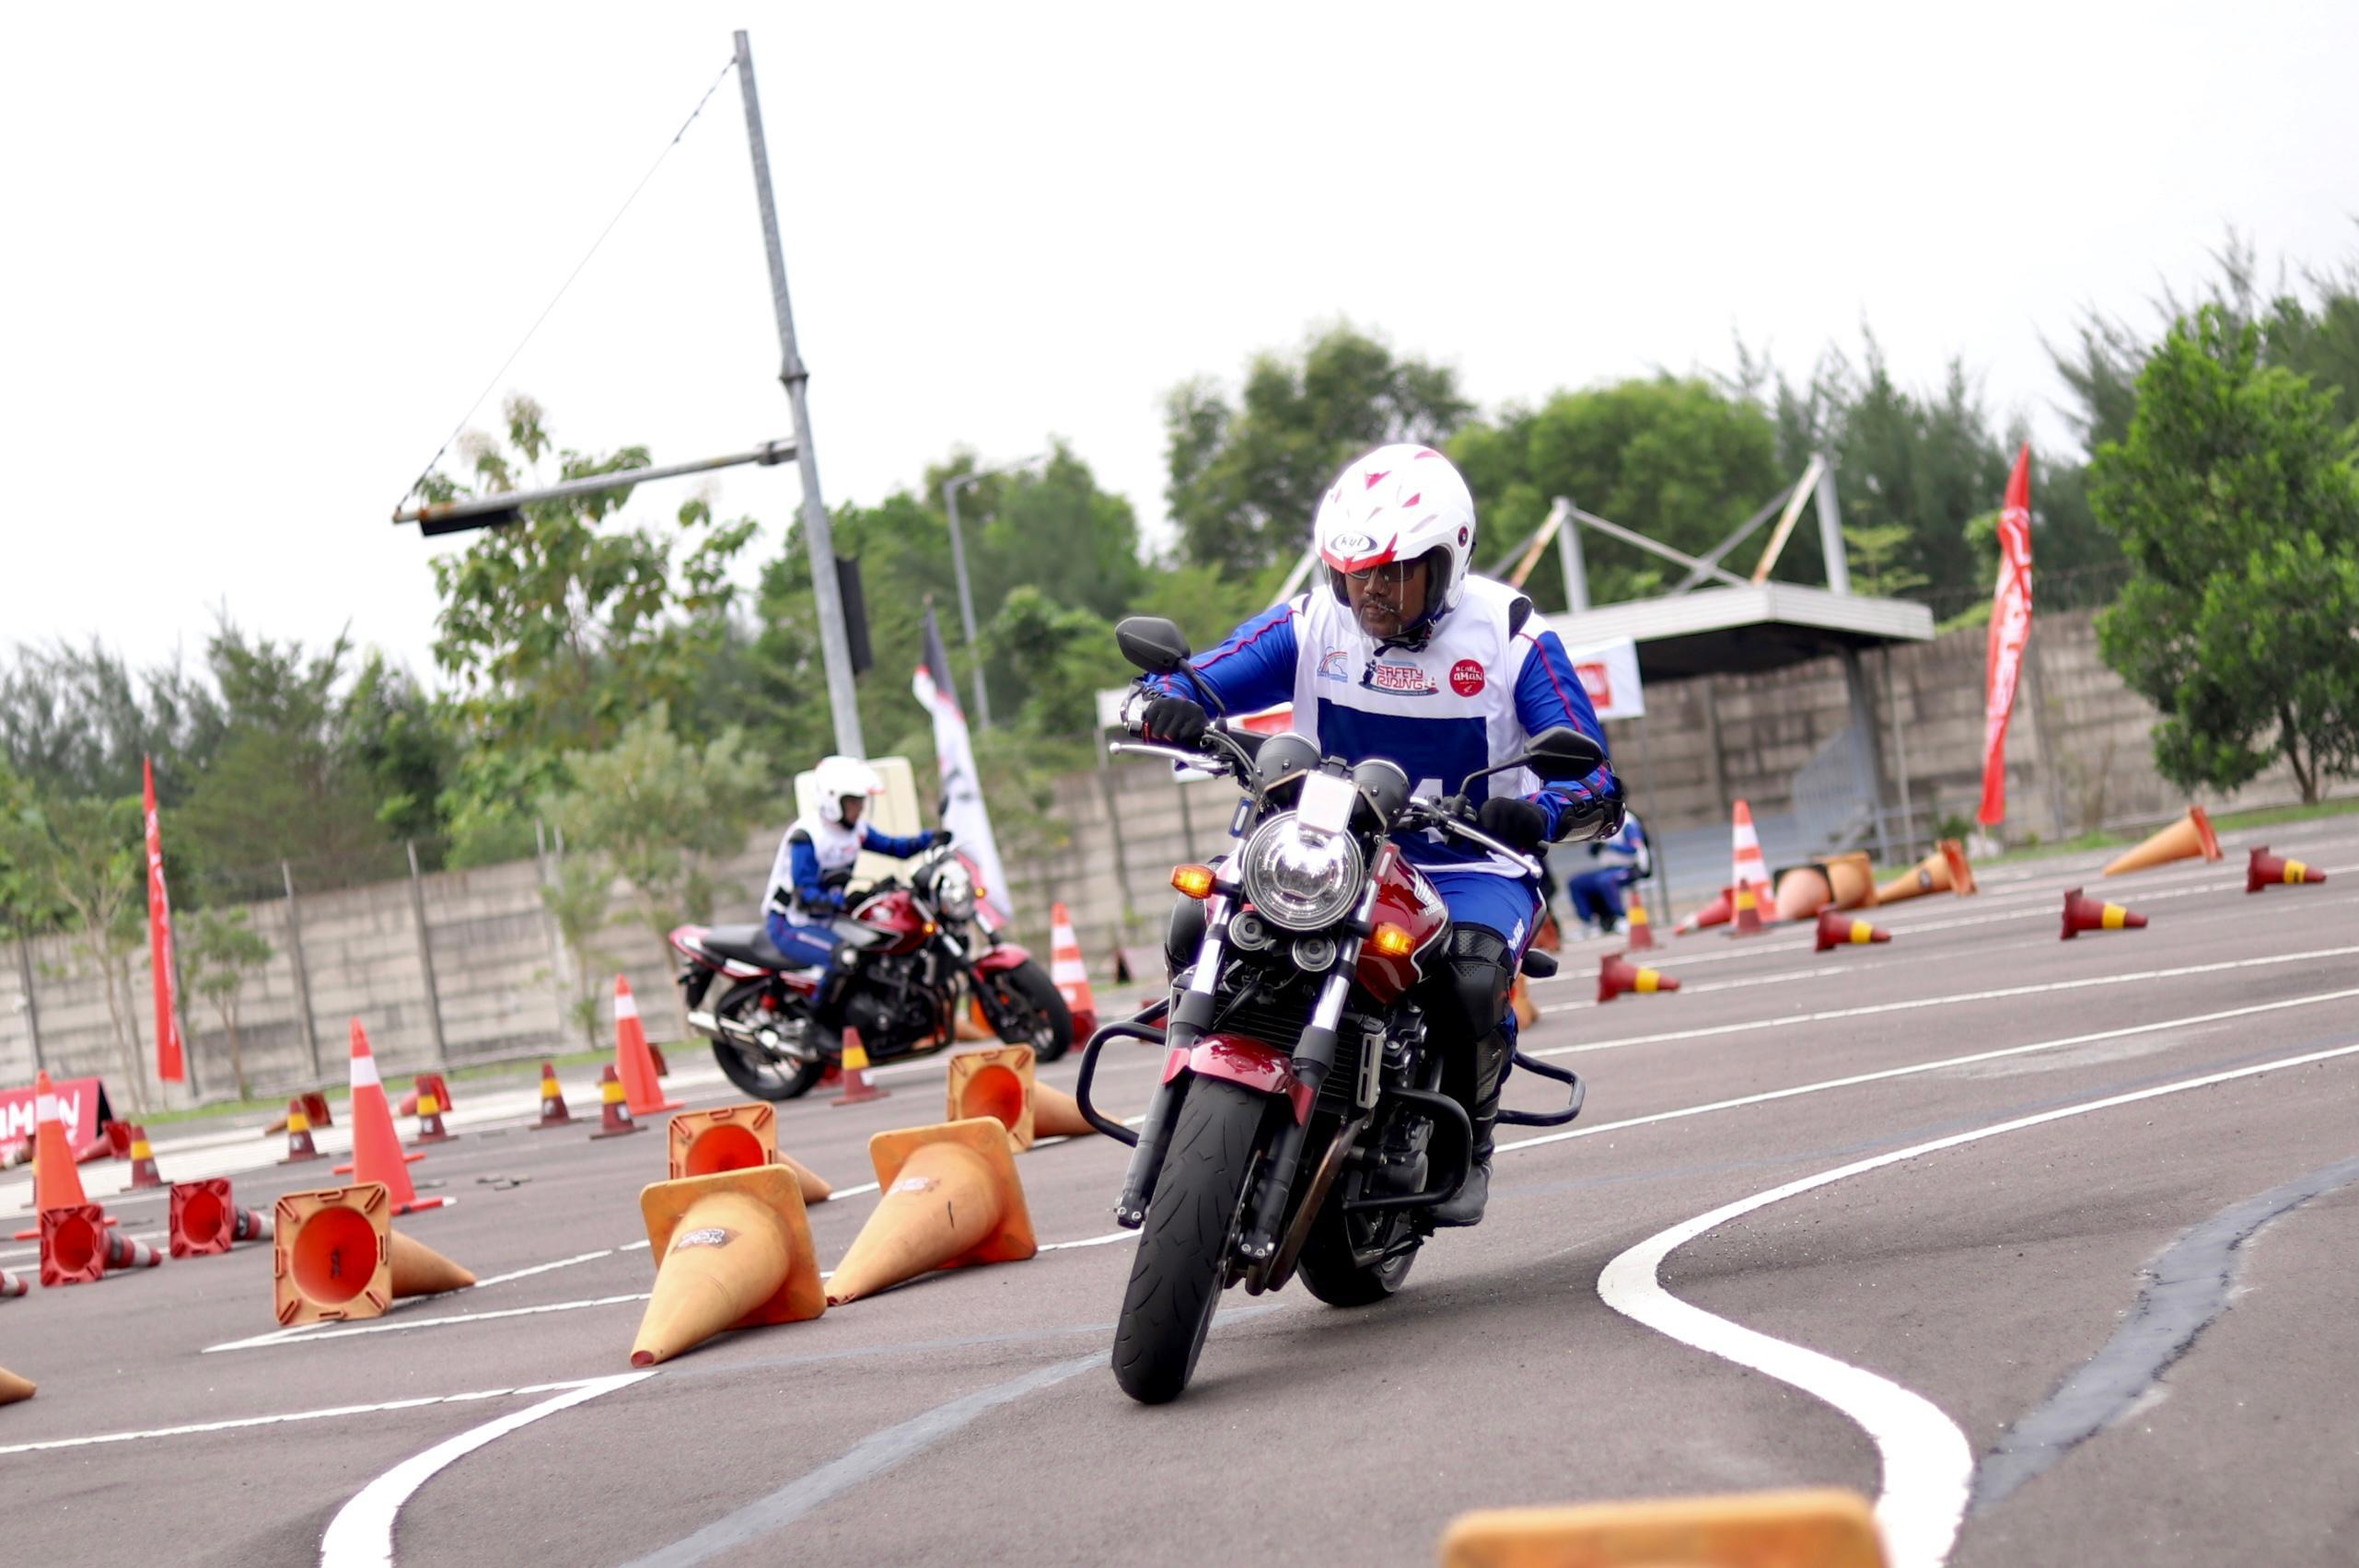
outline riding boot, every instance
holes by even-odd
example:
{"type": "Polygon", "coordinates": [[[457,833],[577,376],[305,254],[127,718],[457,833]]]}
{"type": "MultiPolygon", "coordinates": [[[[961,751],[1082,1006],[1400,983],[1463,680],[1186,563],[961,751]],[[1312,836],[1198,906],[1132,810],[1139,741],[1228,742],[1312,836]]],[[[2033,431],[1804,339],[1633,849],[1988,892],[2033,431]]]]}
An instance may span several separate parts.
{"type": "Polygon", "coordinates": [[[841,1056],[842,1032],[847,1003],[852,986],[852,976],[847,966],[839,964],[831,969],[815,993],[812,1005],[813,1037],[825,1053],[831,1056],[841,1056]]]}
{"type": "Polygon", "coordinates": [[[1470,1226],[1480,1222],[1485,1213],[1504,1072],[1512,1049],[1503,1030],[1494,1029],[1472,1045],[1469,1093],[1464,1100],[1472,1126],[1470,1168],[1458,1193],[1429,1212],[1436,1227],[1470,1226]]]}

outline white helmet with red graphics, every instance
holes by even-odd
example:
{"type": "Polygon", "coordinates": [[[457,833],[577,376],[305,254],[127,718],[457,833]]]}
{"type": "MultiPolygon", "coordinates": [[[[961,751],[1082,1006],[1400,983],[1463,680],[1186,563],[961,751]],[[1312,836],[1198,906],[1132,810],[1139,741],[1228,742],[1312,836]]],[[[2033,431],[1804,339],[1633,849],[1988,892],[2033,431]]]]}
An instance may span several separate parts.
{"type": "Polygon", "coordinates": [[[1352,462],[1328,491],[1316,516],[1315,539],[1330,586],[1338,599],[1347,602],[1343,575],[1389,563],[1412,561],[1439,552],[1444,559],[1429,563],[1426,621],[1436,620],[1459,601],[1474,542],[1476,521],[1471,493],[1453,463],[1433,447],[1406,443],[1379,447],[1352,462]]]}

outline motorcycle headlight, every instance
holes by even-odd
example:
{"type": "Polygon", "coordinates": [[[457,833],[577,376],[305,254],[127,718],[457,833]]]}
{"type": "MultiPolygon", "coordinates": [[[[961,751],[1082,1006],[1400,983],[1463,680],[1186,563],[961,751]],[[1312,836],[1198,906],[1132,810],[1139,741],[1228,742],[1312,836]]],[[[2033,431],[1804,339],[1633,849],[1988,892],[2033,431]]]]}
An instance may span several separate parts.
{"type": "Polygon", "coordinates": [[[947,863],[937,870],[934,881],[934,901],[940,913],[953,919],[968,919],[974,914],[976,904],[976,891],[972,877],[961,864],[954,861],[947,863]]]}
{"type": "Polygon", "coordinates": [[[1313,931],[1332,923],[1348,913],[1362,889],[1365,861],[1351,836],[1306,827],[1293,812],[1271,818],[1251,836],[1241,855],[1243,894],[1266,922],[1290,931],[1313,931]]]}

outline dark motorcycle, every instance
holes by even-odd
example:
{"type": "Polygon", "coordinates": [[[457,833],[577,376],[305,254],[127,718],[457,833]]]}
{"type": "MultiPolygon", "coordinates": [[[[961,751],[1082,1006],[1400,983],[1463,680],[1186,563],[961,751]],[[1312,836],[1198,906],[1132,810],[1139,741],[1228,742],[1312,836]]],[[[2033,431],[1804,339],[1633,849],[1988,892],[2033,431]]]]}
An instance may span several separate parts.
{"type": "MultiPolygon", "coordinates": [[[[1468,1043],[1435,1037],[1420,998],[1427,963],[1447,950],[1451,918],[1431,882],[1400,854],[1395,836],[1428,830],[1482,848],[1538,874],[1538,864],[1476,829],[1464,789],[1477,778],[1521,766],[1557,779],[1585,775],[1603,759],[1595,742],[1567,727],[1536,736],[1525,755],[1469,776],[1450,798],[1414,798],[1403,770],[1379,758],[1347,766],[1294,733],[1263,738],[1230,732],[1218,701],[1188,664],[1186,640],[1169,621],[1133,617],[1116,630],[1125,657],[1150,673],[1185,675],[1221,720],[1206,731],[1201,752],[1117,742],[1116,751],[1165,756],[1234,777],[1244,792],[1230,829],[1240,846],[1213,865],[1180,866],[1172,878],[1183,896],[1168,944],[1175,977],[1170,999],[1100,1031],[1086,1046],[1075,1096],[1093,1126],[1133,1147],[1116,1209],[1117,1224],[1142,1231],[1118,1323],[1112,1360],[1120,1386],[1141,1402],[1169,1401],[1188,1386],[1223,1289],[1241,1283],[1250,1295],[1280,1288],[1298,1272],[1310,1294],[1337,1307],[1370,1304],[1399,1290],[1431,1228],[1431,1212],[1455,1196],[1470,1170],[1472,1128],[1467,1110],[1442,1088],[1445,1051],[1468,1043]],[[1089,1092],[1103,1045],[1122,1037],[1166,1047],[1161,1081],[1136,1132],[1098,1111],[1089,1092]]],[[[1577,1116],[1585,1091],[1577,1074],[1516,1053],[1516,1065],[1567,1086],[1568,1103],[1552,1113],[1502,1112],[1502,1123],[1560,1126],[1577,1116]]],[[[1527,975],[1553,973],[1553,957],[1535,950],[1521,959],[1527,975]]]]}
{"type": "MultiPolygon", "coordinates": [[[[976,919],[980,889],[972,864],[943,845],[916,861],[906,878],[883,878],[853,903],[833,929],[854,969],[842,1022],[857,1033],[872,1064],[923,1056],[953,1041],[958,1018],[971,1004],[1001,1041],[1028,1044],[1040,1063],[1059,1060],[1074,1042],[1074,1016],[1048,974],[1022,946],[1002,940],[976,919]]],[[[690,1028],[712,1040],[716,1061],[733,1085],[749,1094],[775,1101],[799,1098],[842,1060],[841,1040],[816,1026],[813,1011],[820,975],[780,954],[762,925],[678,926],[668,939],[683,960],[679,978],[690,1028]]]]}

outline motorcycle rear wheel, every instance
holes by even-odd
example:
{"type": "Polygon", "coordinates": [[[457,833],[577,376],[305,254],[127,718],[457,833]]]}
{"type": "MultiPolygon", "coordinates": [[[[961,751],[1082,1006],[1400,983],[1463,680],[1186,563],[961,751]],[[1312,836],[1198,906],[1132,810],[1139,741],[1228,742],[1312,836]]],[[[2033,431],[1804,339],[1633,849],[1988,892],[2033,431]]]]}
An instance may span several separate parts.
{"type": "Polygon", "coordinates": [[[1238,1237],[1269,1099],[1225,1081],[1199,1077],[1190,1082],[1141,1234],[1117,1329],[1111,1365],[1122,1390],[1144,1404],[1168,1402],[1186,1388],[1198,1361],[1227,1273],[1230,1251],[1238,1237]]]}
{"type": "Polygon", "coordinates": [[[784,1101],[801,1097],[819,1082],[825,1072],[825,1063],[772,1062],[765,1057],[755,1061],[753,1053],[723,1040],[712,1042],[716,1063],[733,1086],[745,1094],[771,1101],[784,1101]]]}

